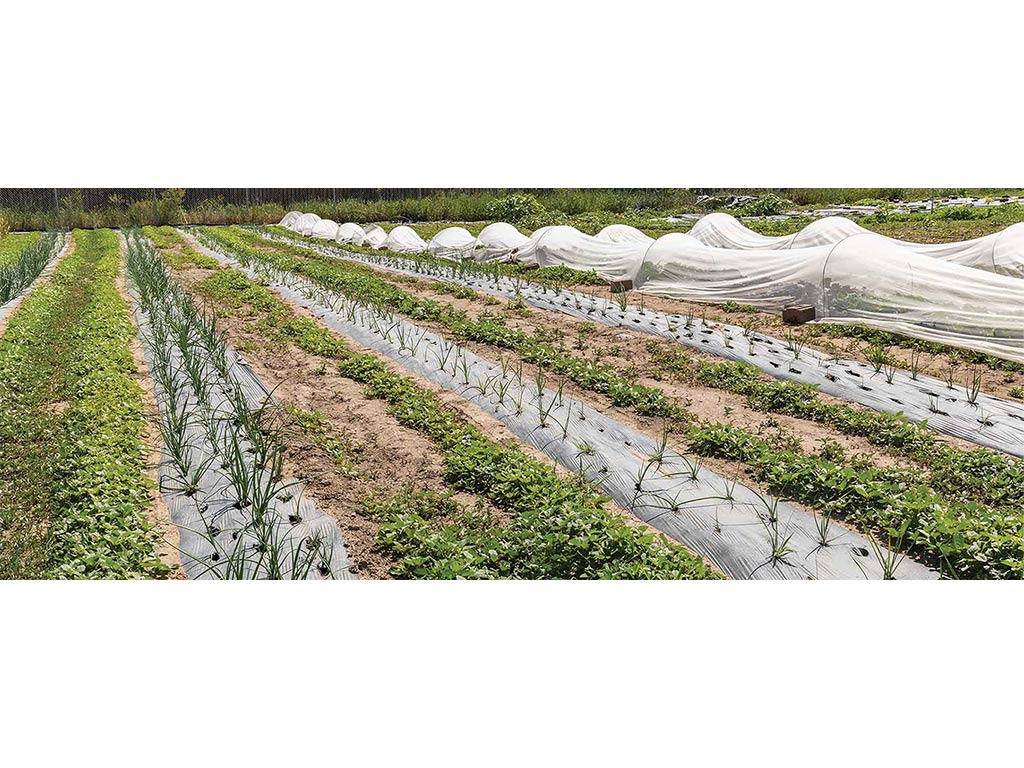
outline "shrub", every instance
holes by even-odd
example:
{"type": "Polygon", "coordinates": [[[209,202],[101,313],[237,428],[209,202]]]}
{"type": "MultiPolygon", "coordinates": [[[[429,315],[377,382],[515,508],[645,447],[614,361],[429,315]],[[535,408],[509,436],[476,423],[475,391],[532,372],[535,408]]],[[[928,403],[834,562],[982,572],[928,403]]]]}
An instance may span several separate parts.
{"type": "Polygon", "coordinates": [[[792,205],[791,202],[774,193],[769,192],[761,195],[755,200],[749,202],[742,206],[741,212],[747,215],[756,216],[768,216],[781,214],[792,205]]]}
{"type": "Polygon", "coordinates": [[[159,200],[158,207],[160,223],[165,224],[181,224],[184,220],[184,215],[182,206],[185,194],[185,189],[169,188],[162,191],[159,200]]]}
{"type": "Polygon", "coordinates": [[[543,205],[531,194],[512,194],[496,200],[488,206],[487,212],[489,217],[495,220],[504,221],[513,225],[529,228],[533,228],[547,213],[543,205]]]}

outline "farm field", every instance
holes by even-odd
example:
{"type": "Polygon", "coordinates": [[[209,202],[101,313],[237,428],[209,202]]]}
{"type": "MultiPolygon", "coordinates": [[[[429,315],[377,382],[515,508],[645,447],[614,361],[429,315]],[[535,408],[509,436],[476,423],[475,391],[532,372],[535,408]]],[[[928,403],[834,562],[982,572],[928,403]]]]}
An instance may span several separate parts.
{"type": "MultiPolygon", "coordinates": [[[[670,222],[604,211],[557,215],[526,194],[489,202],[492,211],[516,212],[522,241],[499,258],[477,261],[439,243],[448,235],[481,242],[501,217],[461,224],[377,222],[382,239],[376,248],[282,223],[196,224],[169,208],[137,226],[7,234],[0,243],[0,577],[11,579],[167,579],[1017,579],[1024,573],[1024,363],[1014,351],[1018,333],[992,301],[992,318],[891,325],[871,319],[787,324],[775,305],[661,292],[573,258],[560,262],[522,260],[553,225],[589,244],[606,226],[635,222],[627,237],[682,237],[694,253],[719,253],[697,240],[706,224],[670,222]]],[[[900,243],[1000,242],[996,267],[937,266],[1000,296],[1018,285],[1004,254],[1018,214],[1012,201],[969,219],[881,209],[856,225],[900,243]]],[[[752,237],[801,237],[816,218],[742,218],[752,237]]],[[[611,264],[632,246],[602,241],[611,264]]]]}
{"type": "Polygon", "coordinates": [[[251,768],[349,763],[476,768],[763,765],[854,767],[870,752],[900,766],[1004,766],[1019,762],[1012,696],[1024,686],[1018,584],[1024,581],[1024,156],[1019,151],[1019,27],[1011,14],[923,3],[827,6],[808,2],[581,7],[577,4],[191,4],[98,8],[91,4],[8,4],[1,18],[7,79],[0,172],[0,595],[5,765],[74,767],[101,757],[103,768],[174,768],[182,761],[251,768]]]}

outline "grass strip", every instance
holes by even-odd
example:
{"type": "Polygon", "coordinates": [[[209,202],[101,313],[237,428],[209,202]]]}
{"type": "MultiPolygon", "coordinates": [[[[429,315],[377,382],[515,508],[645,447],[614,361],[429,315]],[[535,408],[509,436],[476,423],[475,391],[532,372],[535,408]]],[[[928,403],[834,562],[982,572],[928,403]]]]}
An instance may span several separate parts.
{"type": "Polygon", "coordinates": [[[150,483],[145,473],[142,435],[145,423],[142,391],[134,379],[134,363],[129,346],[135,334],[127,305],[115,286],[120,261],[117,236],[111,230],[75,231],[76,250],[57,267],[51,280],[39,286],[14,315],[0,345],[0,481],[0,576],[10,578],[133,578],[163,575],[167,570],[155,556],[153,534],[146,520],[150,483]]]}

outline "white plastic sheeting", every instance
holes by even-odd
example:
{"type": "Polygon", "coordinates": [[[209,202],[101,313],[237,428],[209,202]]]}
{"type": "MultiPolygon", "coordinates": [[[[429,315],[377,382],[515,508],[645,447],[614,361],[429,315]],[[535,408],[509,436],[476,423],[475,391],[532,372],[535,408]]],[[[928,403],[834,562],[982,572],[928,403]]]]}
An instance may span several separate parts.
{"type": "Polygon", "coordinates": [[[530,238],[517,230],[513,225],[502,222],[496,222],[485,227],[477,237],[473,256],[474,260],[482,262],[500,260],[508,260],[515,249],[520,248],[528,242],[530,238]]]}
{"type": "Polygon", "coordinates": [[[629,225],[621,224],[614,224],[604,227],[596,236],[597,239],[609,242],[618,243],[645,243],[648,245],[654,242],[654,238],[650,237],[638,229],[629,225]]]}
{"type": "MultiPolygon", "coordinates": [[[[689,233],[708,246],[745,250],[793,250],[838,243],[851,236],[873,233],[852,220],[837,216],[826,217],[810,223],[800,231],[791,235],[771,237],[755,232],[727,213],[715,212],[699,219],[689,233]]],[[[893,245],[938,259],[966,266],[1016,277],[1024,277],[1024,223],[1017,223],[999,232],[971,240],[948,243],[929,244],[904,241],[877,235],[893,245]]]]}
{"type": "Polygon", "coordinates": [[[746,227],[736,218],[724,212],[715,212],[704,216],[695,223],[689,234],[704,244],[713,247],[746,250],[764,249],[781,250],[789,248],[794,235],[774,237],[765,236],[746,227]]]}
{"type": "Polygon", "coordinates": [[[432,255],[443,258],[460,260],[471,257],[476,244],[476,238],[464,227],[452,226],[441,230],[435,234],[428,244],[428,249],[432,255]]]}
{"type": "Polygon", "coordinates": [[[761,251],[756,256],[741,250],[709,247],[686,234],[669,234],[656,241],[647,251],[634,283],[638,289],[652,294],[685,300],[721,302],[731,300],[768,309],[780,309],[787,304],[804,303],[815,305],[817,319],[840,323],[857,323],[905,335],[972,349],[1024,363],[1024,288],[1018,279],[954,264],[913,252],[871,233],[848,237],[837,244],[791,250],[761,251]]]}
{"type": "Polygon", "coordinates": [[[564,266],[583,271],[593,270],[605,280],[614,281],[633,280],[642,261],[647,245],[639,242],[609,242],[581,232],[570,226],[561,225],[541,229],[534,233],[529,242],[517,250],[516,260],[525,263],[536,263],[539,267],[564,266]]]}
{"type": "Polygon", "coordinates": [[[305,236],[311,236],[313,230],[320,219],[318,215],[310,213],[304,213],[295,222],[293,230],[305,236]]]}
{"type": "Polygon", "coordinates": [[[522,265],[533,266],[538,266],[537,253],[538,245],[549,230],[554,228],[551,226],[546,226],[538,229],[533,232],[522,245],[513,249],[510,253],[510,260],[522,265]]]}
{"type": "Polygon", "coordinates": [[[366,239],[366,234],[363,228],[359,224],[349,222],[339,225],[335,239],[336,242],[357,245],[363,245],[366,239]]]}
{"type": "Polygon", "coordinates": [[[381,248],[400,253],[414,253],[426,251],[429,245],[419,235],[415,230],[408,226],[400,225],[391,230],[381,248]]]}
{"type": "Polygon", "coordinates": [[[298,211],[290,211],[281,220],[278,225],[292,230],[295,223],[302,215],[302,213],[298,211]]]}
{"type": "Polygon", "coordinates": [[[386,231],[378,225],[372,224],[368,224],[363,226],[364,234],[364,244],[370,247],[378,249],[383,247],[388,235],[386,231]]]}
{"type": "Polygon", "coordinates": [[[339,224],[329,219],[320,219],[312,229],[311,236],[319,239],[336,240],[339,224]]]}

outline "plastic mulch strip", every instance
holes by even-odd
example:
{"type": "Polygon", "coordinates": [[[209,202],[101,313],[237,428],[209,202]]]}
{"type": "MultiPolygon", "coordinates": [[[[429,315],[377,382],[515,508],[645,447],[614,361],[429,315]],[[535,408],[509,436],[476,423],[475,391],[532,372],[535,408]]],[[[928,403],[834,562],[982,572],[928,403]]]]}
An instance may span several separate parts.
{"type": "MultiPolygon", "coordinates": [[[[178,527],[180,559],[189,578],[270,578],[272,573],[283,578],[353,578],[342,537],[333,518],[320,511],[298,480],[271,477],[270,468],[256,468],[249,442],[241,439],[238,457],[245,463],[255,486],[274,494],[257,525],[249,505],[242,507],[226,466],[226,432],[232,429],[233,398],[241,393],[248,407],[255,411],[274,401],[271,394],[237,351],[226,348],[228,378],[223,377],[208,360],[203,361],[202,378],[210,384],[204,402],[198,398],[186,371],[181,350],[171,344],[169,368],[176,381],[178,409],[188,412],[186,438],[189,467],[202,468],[197,479],[185,480],[164,444],[159,469],[159,486],[173,522],[178,527]]],[[[151,320],[133,286],[131,290],[145,359],[152,372],[156,363],[151,336],[151,320]]],[[[161,414],[166,420],[172,400],[156,376],[153,385],[161,414]]]]}

